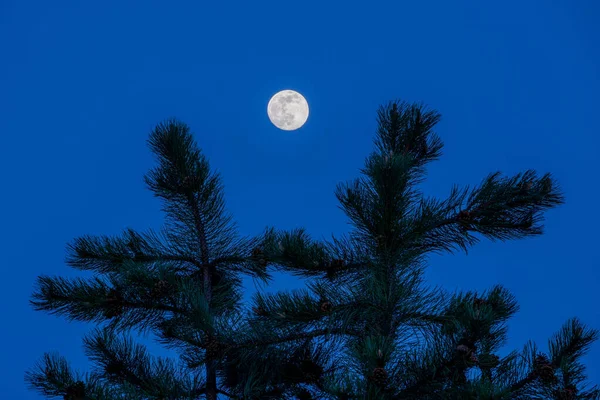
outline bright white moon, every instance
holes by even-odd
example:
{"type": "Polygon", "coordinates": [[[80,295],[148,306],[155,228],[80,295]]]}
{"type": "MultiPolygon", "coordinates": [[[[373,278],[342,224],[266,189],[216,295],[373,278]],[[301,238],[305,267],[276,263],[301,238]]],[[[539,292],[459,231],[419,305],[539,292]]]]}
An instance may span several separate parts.
{"type": "Polygon", "coordinates": [[[269,118],[274,125],[280,129],[289,131],[298,129],[304,125],[308,118],[309,112],[308,104],[305,98],[298,92],[291,90],[284,90],[275,94],[270,100],[267,107],[267,111],[269,118]]]}

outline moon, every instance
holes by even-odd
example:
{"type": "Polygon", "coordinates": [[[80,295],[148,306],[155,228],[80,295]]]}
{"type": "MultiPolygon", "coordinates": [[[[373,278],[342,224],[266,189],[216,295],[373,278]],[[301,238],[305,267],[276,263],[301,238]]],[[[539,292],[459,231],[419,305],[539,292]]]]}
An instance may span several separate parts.
{"type": "Polygon", "coordinates": [[[298,92],[291,90],[282,90],[274,95],[270,100],[267,107],[267,113],[270,120],[277,128],[288,131],[296,130],[302,127],[307,121],[309,114],[309,108],[306,99],[298,92]]]}

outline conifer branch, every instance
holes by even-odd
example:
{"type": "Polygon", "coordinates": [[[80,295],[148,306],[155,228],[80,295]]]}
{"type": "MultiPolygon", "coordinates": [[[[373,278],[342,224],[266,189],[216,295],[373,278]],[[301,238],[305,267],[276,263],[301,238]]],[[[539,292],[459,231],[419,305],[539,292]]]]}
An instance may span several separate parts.
{"type": "Polygon", "coordinates": [[[144,264],[161,263],[169,263],[174,269],[183,271],[190,270],[189,266],[198,264],[197,260],[180,249],[174,243],[170,243],[151,230],[146,234],[136,232],[132,229],[128,229],[120,236],[95,236],[87,235],[77,238],[67,245],[67,252],[66,263],[70,266],[82,270],[90,270],[100,273],[118,273],[126,264],[131,262],[144,264]]]}

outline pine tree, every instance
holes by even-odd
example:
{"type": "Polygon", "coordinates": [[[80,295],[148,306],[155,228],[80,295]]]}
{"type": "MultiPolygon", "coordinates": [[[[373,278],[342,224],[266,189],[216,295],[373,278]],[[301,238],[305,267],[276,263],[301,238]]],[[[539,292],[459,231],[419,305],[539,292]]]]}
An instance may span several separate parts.
{"type": "MultiPolygon", "coordinates": [[[[253,301],[257,316],[262,322],[260,342],[273,346],[272,352],[292,362],[287,349],[277,343],[292,338],[299,340],[304,358],[312,362],[310,380],[307,372],[303,376],[302,398],[377,399],[600,399],[600,391],[597,387],[586,389],[584,368],[579,359],[598,337],[598,332],[588,328],[577,319],[569,320],[549,342],[549,354],[542,354],[533,343],[528,343],[522,352],[513,352],[502,358],[497,354],[507,338],[507,320],[519,310],[516,299],[499,284],[484,293],[468,292],[451,294],[439,288],[424,286],[422,277],[427,254],[434,252],[466,251],[482,238],[499,241],[525,238],[541,234],[543,212],[564,202],[563,196],[550,174],[539,176],[532,170],[507,178],[496,172],[490,175],[476,188],[453,188],[446,200],[427,198],[416,187],[425,177],[425,165],[441,156],[442,143],[432,130],[441,116],[422,105],[394,102],[379,109],[376,151],[368,157],[362,170],[363,178],[337,187],[336,196],[355,229],[349,235],[327,241],[314,241],[302,230],[287,232],[270,231],[265,240],[267,259],[285,271],[310,280],[307,289],[292,293],[258,294],[253,301]]],[[[261,357],[262,350],[254,350],[257,354],[245,359],[257,361],[250,369],[260,368],[266,359],[261,357]]],[[[267,377],[285,369],[277,368],[263,373],[267,377]]]]}
{"type": "Polygon", "coordinates": [[[62,396],[66,399],[188,399],[199,398],[216,399],[221,390],[217,381],[218,365],[232,345],[227,341],[242,315],[242,274],[263,280],[268,279],[265,262],[251,255],[258,250],[260,238],[239,238],[230,217],[225,211],[220,176],[211,172],[208,162],[197,147],[187,126],[174,119],[158,125],[151,134],[148,143],[160,164],[146,175],[145,181],[150,190],[163,201],[166,223],[163,230],[142,233],[129,229],[119,236],[80,237],[68,245],[67,264],[77,269],[92,272],[94,276],[89,279],[71,279],[43,276],[38,279],[38,287],[32,303],[36,309],[64,316],[71,320],[94,322],[100,326],[84,340],[85,351],[97,368],[86,376],[73,372],[64,358],[54,354],[46,354],[40,364],[25,376],[30,385],[46,396],[62,396]],[[127,336],[128,332],[153,333],[163,345],[179,351],[181,362],[151,356],[146,349],[127,336]]]}
{"type": "Polygon", "coordinates": [[[68,265],[95,273],[92,279],[40,277],[33,301],[35,308],[79,320],[104,324],[83,340],[95,368],[89,375],[76,374],[61,356],[46,353],[40,364],[26,375],[30,385],[44,395],[76,399],[214,399],[218,397],[238,399],[565,399],[600,398],[599,388],[586,389],[584,367],[579,360],[599,334],[576,319],[569,320],[549,342],[549,354],[542,354],[533,343],[500,359],[498,352],[506,340],[508,319],[518,310],[517,301],[500,285],[484,293],[453,293],[425,286],[422,275],[428,253],[466,251],[481,238],[504,241],[542,234],[542,212],[564,202],[553,177],[529,171],[508,178],[492,173],[477,188],[453,189],[445,201],[427,198],[416,189],[425,176],[425,165],[441,156],[442,143],[432,131],[441,116],[421,105],[396,102],[380,108],[375,152],[367,159],[362,178],[337,188],[336,196],[356,229],[349,235],[327,241],[313,241],[303,229],[286,232],[271,228],[257,238],[238,238],[230,217],[225,214],[220,182],[198,150],[186,125],[174,120],[158,125],[148,141],[160,164],[145,177],[149,188],[164,201],[167,223],[163,232],[138,233],[130,229],[117,237],[81,237],[69,245],[68,265]],[[305,290],[256,295],[249,311],[241,304],[241,274],[264,280],[270,279],[269,270],[281,270],[310,280],[305,290]],[[146,349],[126,335],[129,331],[153,332],[162,344],[179,352],[180,361],[150,357],[146,349]]]}

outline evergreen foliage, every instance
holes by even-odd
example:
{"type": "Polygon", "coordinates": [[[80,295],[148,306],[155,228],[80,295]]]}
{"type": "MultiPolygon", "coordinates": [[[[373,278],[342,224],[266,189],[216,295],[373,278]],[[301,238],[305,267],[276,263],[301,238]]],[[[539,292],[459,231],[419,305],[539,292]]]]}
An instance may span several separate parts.
{"type": "Polygon", "coordinates": [[[428,253],[466,251],[483,238],[500,241],[541,235],[543,212],[564,202],[553,176],[527,171],[508,178],[493,172],[474,188],[453,188],[446,200],[425,197],[418,189],[428,163],[441,157],[442,143],[433,131],[441,115],[420,104],[394,102],[379,108],[376,150],[367,159],[360,178],[337,187],[336,196],[354,228],[351,234],[322,241],[312,240],[303,228],[284,232],[271,227],[258,237],[240,237],[224,206],[222,184],[194,142],[188,126],[174,119],[157,125],[147,141],[159,164],[144,177],[148,187],[162,202],[167,224],[160,232],[128,229],[119,236],[83,236],[68,245],[67,265],[93,273],[90,279],[41,276],[32,301],[34,308],[74,320],[92,322],[99,326],[84,339],[84,348],[95,368],[85,375],[72,370],[65,358],[49,353],[25,377],[30,386],[45,396],[72,400],[161,399],[495,399],[600,399],[600,388],[586,386],[585,369],[580,360],[598,336],[598,332],[571,318],[548,343],[549,354],[542,354],[532,342],[502,358],[498,355],[507,338],[507,322],[518,310],[517,300],[499,284],[483,293],[470,291],[455,293],[427,286],[422,279],[428,253]],[[258,293],[249,307],[242,303],[242,276],[268,281],[275,269],[310,279],[306,289],[272,294],[258,293]],[[155,357],[130,337],[131,333],[152,333],[160,343],[180,354],[178,361],[155,357]]]}

